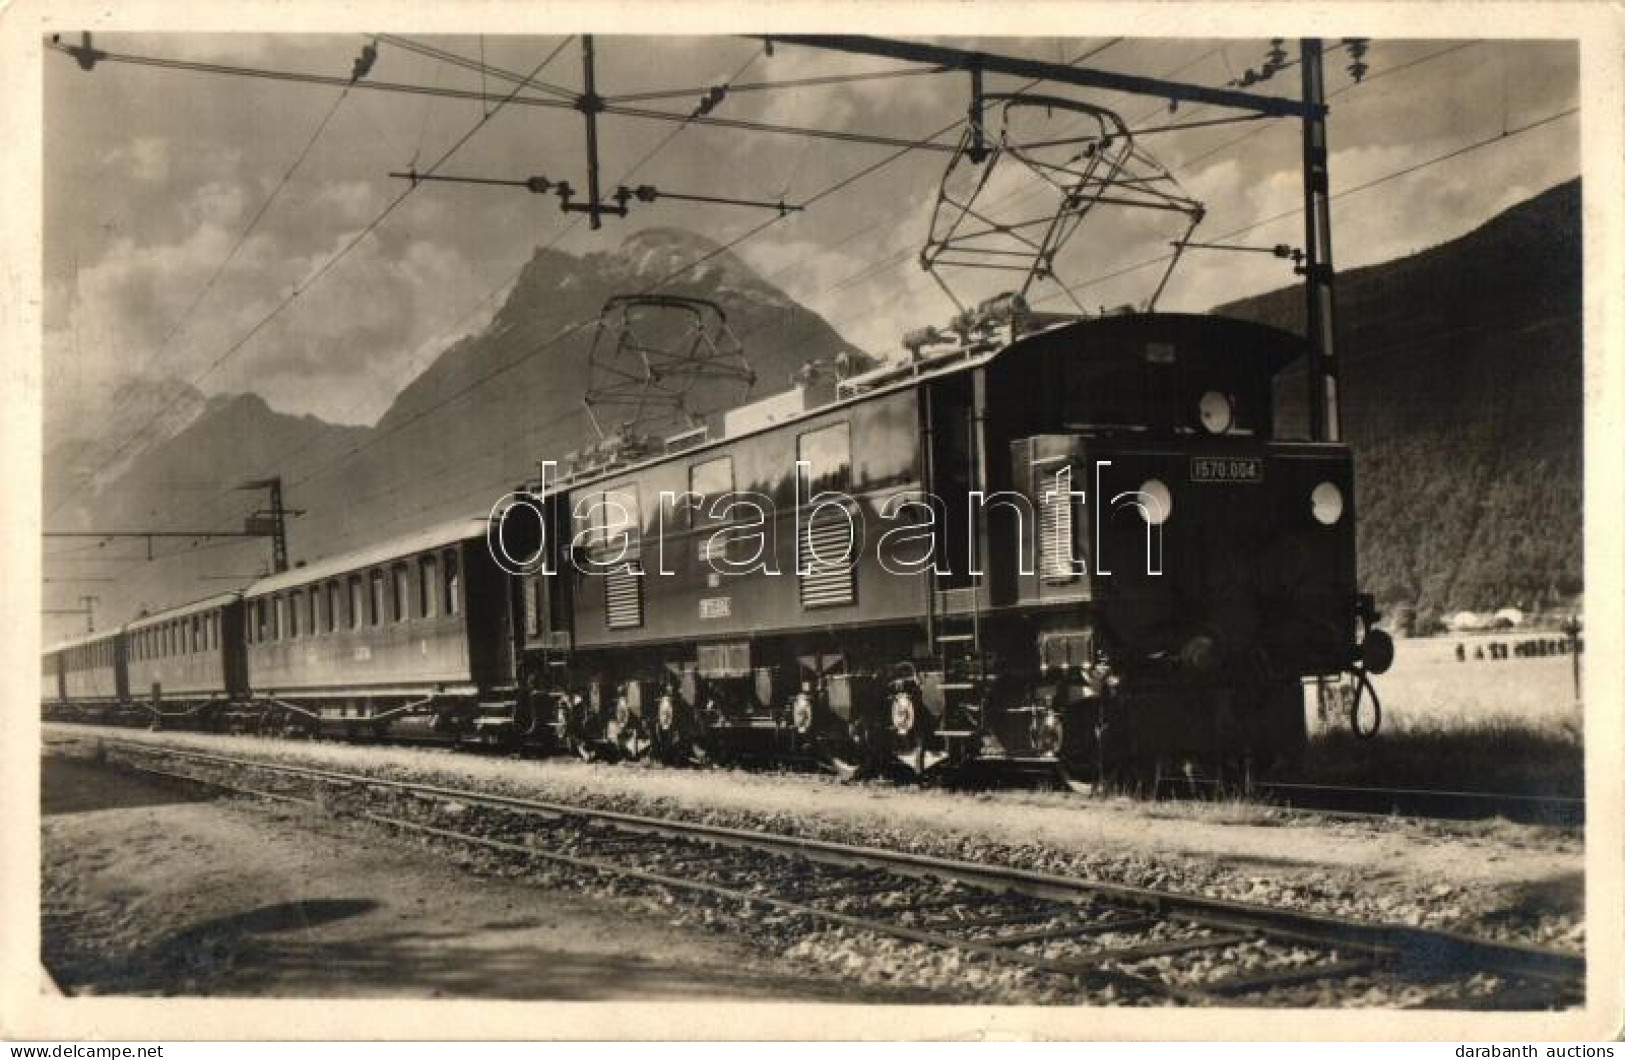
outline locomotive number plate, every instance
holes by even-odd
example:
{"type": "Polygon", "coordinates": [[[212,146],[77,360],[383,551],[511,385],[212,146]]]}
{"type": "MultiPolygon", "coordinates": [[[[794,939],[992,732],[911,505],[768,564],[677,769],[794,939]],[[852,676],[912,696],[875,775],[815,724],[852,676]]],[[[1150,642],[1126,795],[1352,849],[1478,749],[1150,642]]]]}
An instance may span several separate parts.
{"type": "Polygon", "coordinates": [[[1199,483],[1228,483],[1257,484],[1263,481],[1263,459],[1256,457],[1191,457],[1189,481],[1199,483]]]}

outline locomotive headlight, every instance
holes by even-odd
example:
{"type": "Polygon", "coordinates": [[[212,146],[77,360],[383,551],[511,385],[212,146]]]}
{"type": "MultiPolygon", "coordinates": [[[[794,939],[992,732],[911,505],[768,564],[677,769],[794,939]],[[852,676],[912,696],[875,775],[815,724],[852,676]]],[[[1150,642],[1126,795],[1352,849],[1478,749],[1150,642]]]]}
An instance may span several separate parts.
{"type": "Polygon", "coordinates": [[[1229,396],[1219,391],[1207,391],[1201,397],[1199,403],[1199,413],[1202,425],[1209,433],[1217,435],[1227,433],[1234,424],[1234,406],[1229,396]]]}
{"type": "Polygon", "coordinates": [[[907,736],[914,729],[916,717],[915,707],[912,698],[906,693],[899,693],[893,697],[891,705],[891,718],[893,727],[897,733],[907,736]]]}
{"type": "Polygon", "coordinates": [[[1167,485],[1159,479],[1151,478],[1142,483],[1137,490],[1140,495],[1137,499],[1141,506],[1143,518],[1151,525],[1162,525],[1171,515],[1173,505],[1171,493],[1167,485]]]}
{"type": "Polygon", "coordinates": [[[1314,488],[1311,494],[1311,507],[1314,518],[1323,525],[1332,526],[1341,518],[1344,508],[1344,501],[1342,493],[1338,486],[1330,482],[1322,482],[1314,488]]]}

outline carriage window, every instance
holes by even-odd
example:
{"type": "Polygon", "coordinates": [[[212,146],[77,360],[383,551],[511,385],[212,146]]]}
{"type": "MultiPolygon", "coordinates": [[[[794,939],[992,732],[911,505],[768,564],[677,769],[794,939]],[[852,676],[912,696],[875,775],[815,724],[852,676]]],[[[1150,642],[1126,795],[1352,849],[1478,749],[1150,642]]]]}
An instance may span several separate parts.
{"type": "Polygon", "coordinates": [[[392,568],[392,619],[397,622],[404,621],[410,617],[410,599],[409,568],[405,563],[399,563],[392,568]]]}
{"type": "Polygon", "coordinates": [[[189,634],[190,652],[196,653],[204,649],[201,640],[200,617],[194,616],[189,623],[189,634]]]}
{"type": "Polygon", "coordinates": [[[288,622],[287,634],[290,639],[298,638],[302,634],[303,627],[300,620],[303,592],[296,590],[288,594],[287,600],[288,622]]]}
{"type": "Polygon", "coordinates": [[[288,638],[288,600],[286,596],[280,594],[275,598],[274,629],[274,639],[281,640],[288,638]]]}
{"type": "Polygon", "coordinates": [[[350,628],[359,630],[363,624],[364,594],[361,575],[350,575],[349,580],[349,606],[350,628]]]}
{"type": "Polygon", "coordinates": [[[444,612],[448,615],[455,615],[459,613],[459,602],[460,580],[457,553],[452,549],[443,553],[444,571],[444,612]]]}
{"type": "Polygon", "coordinates": [[[419,559],[419,616],[426,618],[434,617],[437,612],[437,594],[436,573],[437,569],[436,558],[432,555],[425,555],[419,559]]]}
{"type": "Polygon", "coordinates": [[[845,491],[851,484],[851,455],[849,425],[843,422],[801,435],[798,440],[798,460],[806,463],[808,496],[814,496],[825,491],[845,491]]]}
{"type": "Polygon", "coordinates": [[[340,597],[340,585],[335,579],[326,583],[326,627],[328,632],[336,632],[339,627],[340,597]]]}
{"type": "Polygon", "coordinates": [[[313,585],[306,590],[305,597],[305,625],[308,635],[315,636],[320,632],[320,587],[313,585]]]}
{"type": "Polygon", "coordinates": [[[385,585],[384,572],[378,568],[369,572],[370,593],[369,598],[368,625],[378,626],[382,620],[385,604],[385,585]]]}

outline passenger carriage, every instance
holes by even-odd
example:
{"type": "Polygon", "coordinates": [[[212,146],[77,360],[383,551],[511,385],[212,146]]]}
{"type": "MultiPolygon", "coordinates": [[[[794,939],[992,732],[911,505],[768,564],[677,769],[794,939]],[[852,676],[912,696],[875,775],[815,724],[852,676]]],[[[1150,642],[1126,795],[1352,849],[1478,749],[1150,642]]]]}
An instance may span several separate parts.
{"type": "Polygon", "coordinates": [[[56,710],[59,715],[78,719],[108,721],[128,720],[128,699],[124,668],[124,640],[119,630],[88,634],[59,644],[47,654],[56,658],[60,676],[56,686],[59,697],[56,710]]]}
{"type": "Polygon", "coordinates": [[[466,518],[259,580],[243,593],[243,623],[250,703],[270,730],[451,738],[475,734],[482,711],[508,717],[513,713],[514,687],[507,579],[486,549],[484,520],[466,518]]]}
{"type": "Polygon", "coordinates": [[[231,592],[141,617],[125,626],[127,686],[134,710],[146,709],[155,727],[212,727],[233,718],[247,691],[247,673],[244,655],[241,592],[231,592]]]}

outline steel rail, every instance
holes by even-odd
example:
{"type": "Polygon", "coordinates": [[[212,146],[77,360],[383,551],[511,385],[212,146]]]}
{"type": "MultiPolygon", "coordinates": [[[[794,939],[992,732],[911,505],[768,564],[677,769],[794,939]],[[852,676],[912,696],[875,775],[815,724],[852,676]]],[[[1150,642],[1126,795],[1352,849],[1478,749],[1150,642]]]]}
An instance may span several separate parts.
{"type": "Polygon", "coordinates": [[[367,787],[521,813],[606,822],[624,830],[752,849],[845,867],[877,869],[907,876],[944,879],[983,889],[1054,901],[1111,904],[1219,929],[1257,932],[1274,939],[1355,950],[1390,967],[1488,971],[1565,986],[1583,986],[1586,964],[1584,955],[1515,943],[1493,941],[1453,931],[1363,920],[1050,874],[1007,866],[967,862],[948,858],[553,802],[177,748],[159,742],[97,739],[97,744],[224,766],[254,769],[346,785],[367,787]]]}

